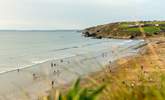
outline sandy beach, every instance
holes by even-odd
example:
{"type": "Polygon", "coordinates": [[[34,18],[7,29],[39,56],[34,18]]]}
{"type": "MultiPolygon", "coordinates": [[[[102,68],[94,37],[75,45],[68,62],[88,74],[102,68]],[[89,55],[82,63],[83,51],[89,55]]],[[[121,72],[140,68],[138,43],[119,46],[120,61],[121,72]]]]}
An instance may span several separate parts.
{"type": "Polygon", "coordinates": [[[18,69],[0,74],[0,89],[1,87],[0,94],[0,99],[3,100],[35,100],[39,97],[47,94],[46,90],[47,91],[49,90],[53,87],[55,87],[67,84],[78,78],[80,76],[84,77],[90,74],[91,73],[100,71],[106,67],[105,65],[109,64],[109,63],[121,58],[128,56],[137,54],[139,50],[139,49],[136,48],[140,46],[138,45],[144,45],[145,43],[143,40],[138,43],[130,45],[127,47],[116,47],[115,46],[114,51],[112,51],[108,49],[87,54],[78,55],[71,57],[70,57],[63,59],[52,60],[32,66],[26,68],[18,69]]]}
{"type": "MultiPolygon", "coordinates": [[[[138,54],[139,55],[128,56],[117,60],[111,64],[107,65],[107,66],[105,69],[98,72],[92,74],[82,80],[81,85],[82,88],[89,88],[98,86],[101,84],[105,84],[106,82],[107,87],[104,92],[100,95],[100,99],[98,100],[112,100],[116,98],[114,97],[118,97],[118,92],[119,94],[121,90],[122,91],[121,95],[125,93],[124,90],[125,88],[127,92],[128,90],[128,89],[137,87],[143,85],[145,87],[157,85],[161,84],[160,79],[162,77],[158,76],[161,75],[165,72],[164,67],[165,69],[165,38],[163,37],[154,37],[152,38],[146,38],[148,39],[146,40],[151,42],[144,46],[143,46],[138,54]],[[140,77],[141,74],[145,76],[140,77]],[[114,91],[113,92],[113,93],[110,92],[114,91]]],[[[141,96],[140,97],[139,95],[138,100],[140,100],[141,96]]],[[[61,89],[61,91],[63,90],[67,90],[65,89],[61,89]]],[[[135,91],[135,92],[139,93],[136,91],[135,91]]]]}

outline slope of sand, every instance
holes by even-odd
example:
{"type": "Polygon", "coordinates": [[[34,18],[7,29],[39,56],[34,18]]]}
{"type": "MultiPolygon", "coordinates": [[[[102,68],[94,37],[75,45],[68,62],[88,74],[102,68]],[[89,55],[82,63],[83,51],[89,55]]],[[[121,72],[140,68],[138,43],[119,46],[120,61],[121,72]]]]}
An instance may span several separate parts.
{"type": "Polygon", "coordinates": [[[114,97],[110,94],[116,95],[114,94],[119,93],[118,90],[120,91],[122,87],[121,88],[122,85],[120,84],[128,84],[133,87],[133,86],[141,84],[144,81],[140,79],[141,72],[142,73],[145,75],[143,77],[148,79],[146,80],[148,80],[146,84],[150,85],[159,82],[157,79],[161,79],[157,77],[160,75],[158,74],[165,73],[165,37],[158,37],[154,38],[150,38],[146,40],[152,42],[150,43],[141,49],[141,53],[140,51],[139,55],[126,57],[123,58],[115,61],[114,64],[109,65],[103,70],[99,72],[93,74],[85,78],[82,83],[82,87],[93,87],[101,85],[99,84],[107,83],[107,87],[103,94],[101,96],[101,100],[110,100],[114,97]],[[111,66],[117,66],[115,67],[111,68],[113,67],[111,66]],[[112,92],[113,90],[113,94],[112,92]]]}
{"type": "Polygon", "coordinates": [[[35,100],[39,97],[43,95],[48,94],[44,91],[50,90],[53,87],[59,86],[60,85],[69,83],[72,81],[77,79],[77,77],[87,75],[90,73],[95,72],[102,70],[102,69],[106,67],[104,65],[119,58],[120,58],[136,54],[138,51],[138,49],[134,49],[138,46],[144,44],[144,41],[140,41],[139,43],[132,44],[123,48],[124,47],[116,47],[116,51],[112,51],[112,50],[107,48],[107,49],[96,52],[79,55],[63,59],[53,60],[38,64],[30,67],[17,70],[15,70],[1,74],[0,75],[0,100],[35,100]],[[53,80],[53,84],[52,86],[52,82],[53,80]]]}

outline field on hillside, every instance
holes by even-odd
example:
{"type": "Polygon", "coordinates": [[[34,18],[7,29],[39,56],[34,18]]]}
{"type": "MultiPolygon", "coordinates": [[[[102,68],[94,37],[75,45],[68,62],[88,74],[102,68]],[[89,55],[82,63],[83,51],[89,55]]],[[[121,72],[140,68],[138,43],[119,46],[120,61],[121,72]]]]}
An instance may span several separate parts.
{"type": "Polygon", "coordinates": [[[141,29],[143,29],[143,30],[145,34],[145,35],[149,37],[149,36],[164,35],[165,37],[165,21],[142,21],[138,22],[120,22],[107,24],[103,25],[99,25],[94,27],[88,28],[84,30],[83,34],[88,37],[105,38],[135,38],[141,37],[142,35],[141,29]]]}

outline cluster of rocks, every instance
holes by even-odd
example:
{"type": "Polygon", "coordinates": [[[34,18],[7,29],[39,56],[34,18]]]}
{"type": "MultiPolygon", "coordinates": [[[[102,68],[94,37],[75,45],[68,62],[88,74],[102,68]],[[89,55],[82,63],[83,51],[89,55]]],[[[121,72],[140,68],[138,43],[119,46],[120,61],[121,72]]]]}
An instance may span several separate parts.
{"type": "Polygon", "coordinates": [[[95,32],[83,31],[82,34],[86,37],[91,37],[99,39],[102,39],[102,36],[98,36],[95,32]]]}

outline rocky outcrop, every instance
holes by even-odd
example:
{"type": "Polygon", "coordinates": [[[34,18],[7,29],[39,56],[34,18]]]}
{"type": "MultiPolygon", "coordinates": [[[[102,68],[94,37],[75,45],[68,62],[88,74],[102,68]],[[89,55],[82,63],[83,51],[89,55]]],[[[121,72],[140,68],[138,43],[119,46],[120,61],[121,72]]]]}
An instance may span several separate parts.
{"type": "Polygon", "coordinates": [[[96,33],[92,33],[89,31],[84,31],[83,34],[84,36],[89,37],[95,37],[96,35],[96,33]]]}
{"type": "Polygon", "coordinates": [[[140,31],[139,27],[145,28],[149,28],[151,29],[147,29],[146,36],[148,36],[159,35],[163,33],[161,32],[165,32],[165,25],[164,27],[165,23],[163,20],[162,22],[160,21],[152,21],[154,22],[148,21],[141,21],[141,23],[140,21],[138,25],[136,22],[124,22],[112,23],[103,25],[99,25],[94,27],[91,27],[86,29],[81,33],[86,37],[91,37],[99,39],[104,38],[112,38],[125,39],[129,39],[142,38],[143,36],[142,32],[140,31]],[[158,23],[164,23],[164,24],[156,24],[158,23]],[[153,26],[153,30],[152,28],[153,26]]]}

